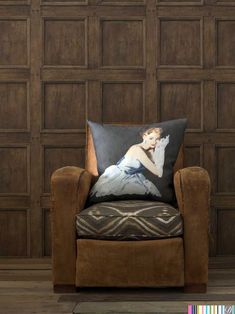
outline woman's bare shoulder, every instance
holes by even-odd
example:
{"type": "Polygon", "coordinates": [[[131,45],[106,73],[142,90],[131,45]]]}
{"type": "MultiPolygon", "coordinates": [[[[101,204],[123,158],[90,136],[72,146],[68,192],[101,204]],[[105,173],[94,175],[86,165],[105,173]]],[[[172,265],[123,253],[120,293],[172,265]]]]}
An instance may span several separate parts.
{"type": "Polygon", "coordinates": [[[141,149],[139,144],[135,144],[131,146],[130,149],[141,149]]]}
{"type": "Polygon", "coordinates": [[[135,152],[135,153],[139,152],[143,152],[139,144],[135,144],[131,146],[128,151],[131,152],[135,152]]]}

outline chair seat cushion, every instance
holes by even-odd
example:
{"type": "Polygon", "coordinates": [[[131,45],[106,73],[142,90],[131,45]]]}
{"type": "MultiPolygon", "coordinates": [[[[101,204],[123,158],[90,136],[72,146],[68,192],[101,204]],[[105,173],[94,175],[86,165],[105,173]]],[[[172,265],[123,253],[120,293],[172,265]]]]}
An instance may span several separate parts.
{"type": "Polygon", "coordinates": [[[154,201],[129,200],[127,201],[123,201],[103,202],[95,204],[85,209],[76,215],[76,228],[78,238],[108,239],[113,240],[143,240],[165,238],[179,236],[183,234],[183,222],[179,210],[165,203],[154,201]]]}

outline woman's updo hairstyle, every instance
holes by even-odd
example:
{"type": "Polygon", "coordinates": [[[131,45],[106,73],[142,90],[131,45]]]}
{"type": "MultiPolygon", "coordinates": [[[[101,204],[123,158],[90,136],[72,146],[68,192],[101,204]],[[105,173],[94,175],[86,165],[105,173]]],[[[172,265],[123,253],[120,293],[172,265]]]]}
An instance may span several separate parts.
{"type": "Polygon", "coordinates": [[[144,135],[150,135],[148,134],[155,132],[153,133],[159,134],[159,138],[163,132],[163,129],[161,128],[157,128],[153,127],[153,128],[146,129],[146,130],[141,132],[140,134],[143,138],[144,135]]]}

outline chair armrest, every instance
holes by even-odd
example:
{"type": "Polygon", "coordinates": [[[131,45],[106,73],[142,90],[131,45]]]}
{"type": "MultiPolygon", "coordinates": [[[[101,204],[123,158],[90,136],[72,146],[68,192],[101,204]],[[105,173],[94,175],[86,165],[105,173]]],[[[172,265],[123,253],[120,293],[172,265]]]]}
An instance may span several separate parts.
{"type": "Polygon", "coordinates": [[[209,222],[210,192],[210,179],[207,171],[200,167],[189,167],[178,170],[175,174],[174,181],[175,190],[179,209],[183,217],[184,225],[184,236],[185,264],[185,286],[206,285],[208,281],[208,244],[209,222]]]}
{"type": "Polygon", "coordinates": [[[85,204],[90,188],[92,176],[89,172],[84,169],[72,166],[68,166],[55,170],[51,177],[51,216],[52,238],[52,267],[54,288],[58,285],[75,285],[76,257],[76,238],[75,215],[84,208],[85,204]]]}

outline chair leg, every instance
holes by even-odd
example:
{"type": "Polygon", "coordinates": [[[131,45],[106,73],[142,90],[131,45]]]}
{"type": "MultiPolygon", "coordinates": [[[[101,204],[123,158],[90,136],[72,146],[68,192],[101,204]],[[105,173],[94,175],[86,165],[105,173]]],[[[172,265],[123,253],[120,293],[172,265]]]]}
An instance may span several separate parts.
{"type": "Polygon", "coordinates": [[[61,284],[63,285],[54,285],[53,287],[54,293],[75,293],[76,291],[76,286],[74,285],[65,285],[61,284]]]}
{"type": "Polygon", "coordinates": [[[207,291],[207,284],[193,284],[187,285],[187,283],[184,287],[184,292],[187,293],[206,293],[207,291]]]}

